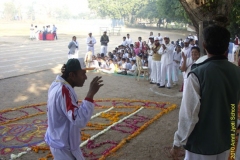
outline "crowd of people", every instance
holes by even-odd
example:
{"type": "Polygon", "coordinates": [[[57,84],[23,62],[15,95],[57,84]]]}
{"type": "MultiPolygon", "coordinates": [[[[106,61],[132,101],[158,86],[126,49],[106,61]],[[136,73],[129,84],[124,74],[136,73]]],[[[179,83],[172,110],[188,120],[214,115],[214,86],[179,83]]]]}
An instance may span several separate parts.
{"type": "MultiPolygon", "coordinates": [[[[103,80],[98,76],[94,78],[90,84],[89,90],[85,98],[80,105],[73,87],[82,87],[87,78],[86,74],[86,70],[91,70],[91,66],[101,71],[111,71],[116,65],[118,68],[117,73],[128,72],[130,67],[129,60],[132,68],[135,64],[135,59],[141,59],[143,65],[148,66],[150,74],[149,79],[151,84],[155,84],[162,88],[166,86],[171,88],[171,79],[175,82],[172,75],[174,68],[183,72],[185,86],[179,113],[178,128],[174,135],[173,147],[170,151],[173,160],[177,160],[181,154],[182,146],[185,150],[185,160],[217,160],[240,159],[240,140],[236,148],[236,130],[240,125],[240,120],[238,120],[238,107],[240,99],[240,68],[228,61],[230,33],[226,28],[216,25],[205,27],[203,34],[203,47],[207,55],[200,58],[200,50],[196,43],[190,44],[192,40],[188,37],[183,41],[183,45],[178,41],[172,44],[168,36],[161,37],[161,35],[155,38],[151,32],[148,42],[144,42],[139,36],[139,41],[134,43],[126,43],[127,37],[130,42],[130,35],[123,37],[123,43],[107,54],[107,47],[100,47],[103,52],[95,56],[92,51],[88,51],[85,58],[70,58],[66,64],[62,67],[62,76],[57,76],[50,87],[48,94],[48,127],[45,136],[45,141],[50,147],[51,152],[55,159],[72,159],[83,160],[84,157],[80,149],[81,139],[79,129],[84,128],[91,118],[94,108],[94,96],[103,85],[103,80]],[[167,76],[168,82],[165,82],[167,76]]],[[[105,34],[101,40],[103,46],[106,46],[109,41],[105,34]]],[[[77,43],[72,41],[69,46],[75,45],[76,48],[77,43]]],[[[76,37],[73,37],[73,41],[76,41],[76,37]]]]}
{"type": "MultiPolygon", "coordinates": [[[[143,67],[148,68],[148,77],[151,84],[156,84],[160,88],[164,88],[166,87],[170,89],[173,85],[177,85],[179,77],[180,71],[184,72],[182,73],[184,78],[190,70],[191,66],[200,56],[200,50],[198,47],[198,43],[197,36],[189,35],[185,40],[179,39],[176,41],[170,41],[170,37],[166,36],[162,37],[159,32],[155,37],[151,31],[149,37],[146,41],[142,40],[142,37],[138,37],[138,41],[133,43],[132,39],[130,38],[130,34],[125,35],[120,45],[115,47],[112,51],[108,52],[107,50],[109,39],[105,30],[100,40],[101,46],[100,53],[94,54],[94,44],[96,43],[96,39],[92,35],[90,32],[86,41],[87,45],[87,52],[85,56],[85,61],[88,67],[94,68],[98,71],[106,73],[115,73],[127,75],[134,75],[138,74],[137,70],[136,59],[137,57],[141,58],[141,63],[143,67]]],[[[78,48],[78,43],[74,35],[72,42],[70,42],[68,47],[69,51],[68,58],[77,58],[75,52],[78,48]]],[[[184,89],[180,89],[181,92],[184,89]]],[[[143,76],[142,74],[139,76],[143,76]]]]}
{"type": "MultiPolygon", "coordinates": [[[[151,31],[148,40],[142,40],[142,37],[138,37],[138,42],[133,42],[129,34],[123,37],[122,41],[119,46],[116,46],[112,51],[108,52],[108,48],[109,38],[107,35],[107,31],[104,31],[100,39],[101,45],[100,52],[95,55],[94,52],[94,45],[96,44],[96,40],[90,31],[89,35],[86,40],[87,48],[87,52],[85,56],[85,61],[88,67],[94,68],[98,71],[111,74],[111,73],[115,73],[127,75],[134,75],[138,74],[137,70],[136,57],[141,57],[141,65],[146,68],[148,68],[148,76],[150,84],[154,84],[161,88],[166,88],[170,89],[174,86],[179,84],[179,77],[181,72],[183,77],[183,82],[180,87],[179,91],[182,92],[184,88],[184,81],[186,81],[187,77],[192,65],[199,59],[201,50],[198,46],[198,40],[197,35],[193,35],[189,34],[185,39],[179,39],[176,41],[170,41],[170,37],[166,36],[161,36],[161,33],[158,33],[155,37],[151,31]]],[[[74,36],[72,41],[69,43],[68,47],[69,49],[68,58],[77,58],[78,54],[76,50],[78,50],[78,43],[75,36],[74,36]]],[[[236,50],[235,44],[231,50],[230,48],[228,54],[229,62],[232,58],[231,57],[236,50]]],[[[142,77],[144,75],[140,73],[142,77]]],[[[229,45],[230,47],[231,41],[229,45]]]]}
{"type": "Polygon", "coordinates": [[[30,30],[30,39],[32,40],[37,39],[35,40],[39,40],[39,34],[42,34],[43,35],[42,40],[46,40],[46,35],[49,33],[53,34],[54,38],[55,39],[57,40],[58,39],[57,36],[57,28],[53,23],[52,27],[49,25],[43,26],[43,28],[41,29],[37,27],[39,26],[35,25],[35,27],[32,23],[31,25],[30,30]]]}

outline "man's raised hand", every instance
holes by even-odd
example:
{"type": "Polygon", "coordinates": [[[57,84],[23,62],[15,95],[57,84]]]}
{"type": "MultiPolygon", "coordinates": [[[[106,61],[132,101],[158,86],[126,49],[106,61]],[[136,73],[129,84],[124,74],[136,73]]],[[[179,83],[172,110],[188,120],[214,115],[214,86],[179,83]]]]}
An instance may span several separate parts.
{"type": "Polygon", "coordinates": [[[92,81],[90,84],[90,86],[87,96],[87,98],[93,99],[94,95],[98,92],[99,88],[103,86],[105,84],[102,84],[103,80],[101,78],[103,77],[96,76],[92,81]]]}

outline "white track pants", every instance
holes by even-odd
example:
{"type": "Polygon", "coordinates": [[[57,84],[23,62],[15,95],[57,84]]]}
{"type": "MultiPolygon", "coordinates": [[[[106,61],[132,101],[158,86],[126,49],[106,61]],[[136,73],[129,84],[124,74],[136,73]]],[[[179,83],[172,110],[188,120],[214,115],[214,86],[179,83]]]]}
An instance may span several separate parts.
{"type": "Polygon", "coordinates": [[[185,152],[185,156],[184,160],[228,160],[229,155],[230,151],[228,150],[216,155],[202,155],[193,153],[186,150],[185,152]]]}
{"type": "Polygon", "coordinates": [[[105,57],[107,53],[107,46],[101,46],[100,54],[103,53],[104,53],[105,57]]]}
{"type": "Polygon", "coordinates": [[[150,76],[151,81],[153,79],[152,76],[151,71],[152,73],[152,68],[151,70],[152,64],[152,56],[148,56],[148,65],[150,76]]]}
{"type": "Polygon", "coordinates": [[[161,61],[156,61],[152,60],[152,64],[151,68],[152,72],[151,71],[152,82],[156,83],[160,83],[161,77],[161,61]]]}
{"type": "Polygon", "coordinates": [[[165,64],[161,64],[161,81],[160,85],[163,86],[165,85],[166,81],[166,76],[168,81],[168,82],[166,86],[167,87],[171,87],[171,81],[172,67],[172,63],[167,65],[165,64]]]}
{"type": "Polygon", "coordinates": [[[87,46],[87,52],[90,51],[92,52],[92,55],[94,55],[94,45],[93,47],[89,46],[87,46]]]}
{"type": "Polygon", "coordinates": [[[79,147],[79,150],[73,151],[71,151],[63,149],[57,149],[50,147],[51,152],[54,157],[54,160],[85,160],[85,159],[82,154],[79,147]]]}

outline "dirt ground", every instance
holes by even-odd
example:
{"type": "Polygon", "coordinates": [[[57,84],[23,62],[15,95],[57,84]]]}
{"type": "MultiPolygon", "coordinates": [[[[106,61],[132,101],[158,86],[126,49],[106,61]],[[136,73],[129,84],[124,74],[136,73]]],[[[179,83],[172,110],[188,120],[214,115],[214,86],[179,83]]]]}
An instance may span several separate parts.
{"type": "MultiPolygon", "coordinates": [[[[130,142],[123,146],[124,147],[117,151],[115,155],[108,158],[113,160],[117,159],[126,160],[165,160],[169,159],[166,153],[165,147],[171,147],[173,142],[173,135],[177,128],[179,107],[183,93],[178,92],[180,86],[175,86],[171,89],[164,88],[160,89],[155,85],[149,84],[149,82],[142,79],[140,81],[136,81],[132,76],[109,75],[100,73],[90,72],[87,74],[88,78],[83,87],[79,88],[75,88],[77,94],[80,100],[85,98],[90,81],[96,76],[102,76],[104,82],[104,86],[100,90],[94,98],[99,99],[120,98],[133,99],[146,100],[162,102],[168,102],[177,104],[178,108],[165,115],[151,125],[139,135],[130,142]]],[[[0,80],[0,99],[1,103],[0,106],[1,110],[45,102],[47,101],[47,91],[51,83],[59,73],[61,63],[53,68],[46,70],[15,77],[0,80]]],[[[41,154],[32,153],[25,155],[18,159],[31,160],[35,160],[41,157],[41,154]]],[[[187,33],[179,33],[179,31],[163,31],[163,33],[173,36],[178,33],[178,35],[174,37],[176,40],[179,34],[187,35],[187,33]]],[[[140,30],[146,37],[150,30],[140,30]]],[[[5,43],[7,43],[8,33],[4,32],[5,43]]],[[[131,35],[136,36],[140,33],[132,30],[131,35]]],[[[11,41],[13,36],[9,37],[9,43],[15,43],[11,41]]],[[[180,79],[179,84],[182,82],[181,75],[179,75],[180,79]]],[[[126,33],[131,30],[126,29],[126,33]]],[[[0,158],[5,159],[6,156],[0,158]]],[[[60,33],[59,37],[61,37],[60,33]]]]}

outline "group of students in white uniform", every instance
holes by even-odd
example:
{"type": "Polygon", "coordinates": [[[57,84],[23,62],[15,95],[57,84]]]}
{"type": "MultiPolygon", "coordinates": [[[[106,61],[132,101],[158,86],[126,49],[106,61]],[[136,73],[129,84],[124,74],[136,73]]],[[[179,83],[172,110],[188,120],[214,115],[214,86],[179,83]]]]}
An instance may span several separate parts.
{"type": "MultiPolygon", "coordinates": [[[[136,56],[140,57],[142,62],[142,66],[148,67],[149,71],[149,79],[151,84],[155,84],[159,86],[159,88],[164,88],[166,87],[170,89],[172,86],[172,81],[174,86],[178,84],[178,77],[181,69],[183,73],[183,77],[186,78],[187,72],[189,72],[192,64],[200,57],[200,50],[195,43],[198,40],[190,39],[192,37],[188,37],[183,41],[179,40],[174,43],[170,43],[170,38],[166,36],[162,38],[161,34],[159,32],[157,37],[154,37],[152,32],[150,32],[150,36],[148,42],[142,41],[142,37],[138,37],[138,41],[133,44],[129,34],[125,37],[124,35],[122,43],[111,52],[105,53],[98,53],[96,57],[89,48],[85,57],[85,61],[88,67],[93,67],[102,72],[109,73],[118,73],[128,75],[137,75],[136,56]],[[165,82],[167,77],[167,83],[165,82]]],[[[184,90],[181,87],[180,91],[184,90]]],[[[87,37],[87,43],[89,40],[87,37]]]]}

